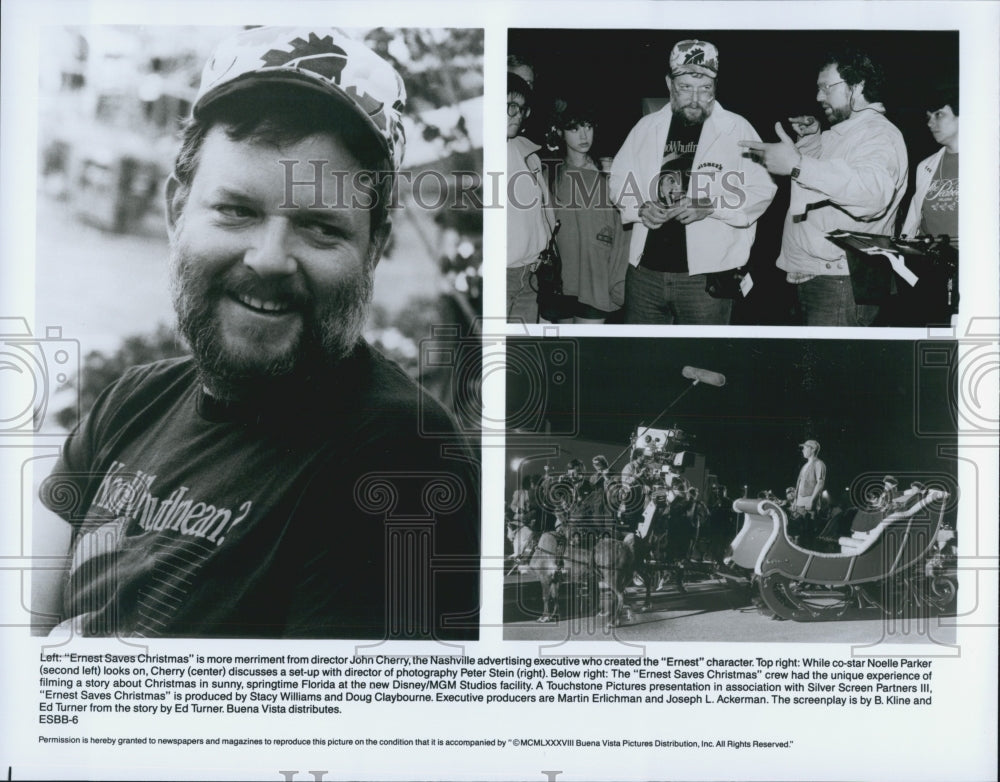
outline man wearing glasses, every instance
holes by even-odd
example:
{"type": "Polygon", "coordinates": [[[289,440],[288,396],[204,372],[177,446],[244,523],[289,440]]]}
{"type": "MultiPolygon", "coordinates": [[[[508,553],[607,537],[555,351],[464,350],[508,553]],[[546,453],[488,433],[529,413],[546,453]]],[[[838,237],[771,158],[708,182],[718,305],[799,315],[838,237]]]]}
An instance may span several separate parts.
{"type": "Polygon", "coordinates": [[[669,57],[669,103],[663,109],[642,118],[631,131],[614,159],[610,176],[610,192],[620,208],[624,224],[634,223],[626,278],[625,313],[626,323],[724,325],[729,324],[733,291],[722,291],[721,280],[746,263],[755,237],[756,221],[772,201],[776,187],[765,169],[743,153],[738,140],[758,135],[745,119],[724,109],[715,99],[719,62],[718,48],[706,41],[686,40],[675,45],[669,57]]]}
{"type": "Polygon", "coordinates": [[[529,101],[532,89],[518,74],[508,73],[507,110],[507,175],[508,179],[506,215],[507,219],[507,320],[534,323],[538,320],[537,293],[531,282],[531,272],[538,259],[539,254],[546,246],[552,231],[553,223],[549,206],[548,191],[538,155],[539,145],[518,134],[530,111],[529,101]]]}
{"type": "Polygon", "coordinates": [[[862,52],[847,50],[827,57],[817,79],[817,98],[832,128],[821,133],[818,119],[806,115],[788,119],[799,140],[793,142],[778,123],[774,126],[780,142],[765,144],[748,139],[744,144],[773,174],[791,175],[790,207],[784,223],[783,240],[777,266],[787,272],[787,280],[796,286],[806,326],[867,326],[876,318],[877,306],[855,304],[845,252],[825,237],[830,231],[843,230],[886,235],[894,233],[897,212],[906,187],[907,156],[902,134],[886,117],[881,99],[883,70],[862,52]]]}

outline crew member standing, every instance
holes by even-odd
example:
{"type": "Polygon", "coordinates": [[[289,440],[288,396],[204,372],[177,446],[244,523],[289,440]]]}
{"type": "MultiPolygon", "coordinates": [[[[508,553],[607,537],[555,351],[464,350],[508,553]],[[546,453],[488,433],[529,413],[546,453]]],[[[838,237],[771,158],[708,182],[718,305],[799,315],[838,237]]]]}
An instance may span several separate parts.
{"type": "Polygon", "coordinates": [[[907,153],[901,132],[886,118],[882,101],[883,71],[866,53],[848,50],[830,55],[819,72],[816,97],[832,127],[821,133],[819,120],[811,116],[798,116],[788,119],[799,140],[794,143],[779,123],[774,124],[779,143],[763,143],[750,139],[742,143],[774,174],[791,176],[790,206],[785,221],[777,267],[787,272],[787,280],[795,286],[806,326],[868,326],[878,313],[877,305],[856,304],[845,251],[826,238],[829,231],[842,230],[885,235],[893,235],[897,214],[907,183],[907,153]]]}
{"type": "Polygon", "coordinates": [[[807,460],[800,470],[796,484],[795,497],[792,513],[797,522],[791,532],[798,535],[809,535],[813,530],[815,515],[826,481],[826,465],[818,456],[820,449],[820,443],[812,438],[799,445],[802,455],[807,460]]]}
{"type": "Polygon", "coordinates": [[[625,296],[625,322],[636,324],[729,324],[733,292],[724,290],[722,274],[746,265],[756,233],[756,222],[772,200],[777,188],[764,168],[744,154],[738,143],[742,138],[759,138],[749,121],[725,109],[716,101],[716,81],[719,70],[719,52],[712,43],[688,39],[673,46],[666,80],[670,101],[663,109],[642,118],[631,131],[613,161],[608,189],[621,210],[624,224],[635,223],[630,246],[625,296]]]}

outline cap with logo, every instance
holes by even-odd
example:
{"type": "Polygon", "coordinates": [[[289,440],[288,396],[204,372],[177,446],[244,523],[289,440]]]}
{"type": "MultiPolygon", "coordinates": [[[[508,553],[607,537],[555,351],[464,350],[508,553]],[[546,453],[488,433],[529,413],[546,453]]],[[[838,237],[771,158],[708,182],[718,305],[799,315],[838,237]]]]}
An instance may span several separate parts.
{"type": "Polygon", "coordinates": [[[374,134],[396,170],[401,166],[406,140],[400,117],[406,101],[405,85],[394,68],[365,45],[336,28],[305,28],[261,27],[243,31],[223,41],[217,48],[205,66],[193,109],[196,118],[220,98],[246,88],[264,83],[284,84],[309,89],[333,99],[358,114],[374,134]]]}
{"type": "Polygon", "coordinates": [[[673,47],[669,59],[670,76],[674,77],[686,74],[693,74],[717,78],[719,69],[719,55],[717,47],[711,43],[700,40],[685,40],[678,43],[673,47]]]}

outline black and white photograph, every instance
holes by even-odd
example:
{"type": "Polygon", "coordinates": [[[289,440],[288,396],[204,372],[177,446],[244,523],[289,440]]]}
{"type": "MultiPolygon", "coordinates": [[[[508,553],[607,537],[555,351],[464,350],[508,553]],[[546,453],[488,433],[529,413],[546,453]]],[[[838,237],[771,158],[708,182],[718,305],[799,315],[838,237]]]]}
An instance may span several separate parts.
{"type": "Polygon", "coordinates": [[[0,765],[9,780],[704,780],[996,781],[998,473],[1000,402],[1000,1],[832,0],[827,2],[403,0],[0,0],[0,699],[0,765]]]}
{"type": "MultiPolygon", "coordinates": [[[[479,479],[475,418],[460,425],[432,390],[436,369],[420,366],[420,344],[448,325],[464,335],[481,312],[481,215],[443,191],[430,203],[419,172],[434,170],[433,183],[453,183],[452,170],[481,170],[482,30],[373,28],[349,33],[334,27],[155,28],[136,26],[55,27],[40,90],[36,316],[75,340],[77,374],[50,372],[66,381],[49,409],[28,407],[22,427],[70,433],[40,485],[33,527],[34,555],[65,558],[65,571],[34,581],[30,620],[36,632],[84,636],[475,639],[478,635],[479,479]]],[[[44,361],[66,351],[50,333],[35,344],[44,361]]]]}
{"type": "Polygon", "coordinates": [[[957,506],[955,347],[954,342],[601,338],[516,340],[508,344],[508,421],[522,426],[509,432],[506,521],[510,564],[504,578],[505,638],[676,641],[945,642],[953,639],[957,587],[957,506]]]}
{"type": "Polygon", "coordinates": [[[694,30],[682,29],[510,29],[508,36],[508,319],[524,323],[666,325],[947,326],[958,311],[958,247],[959,35],[956,31],[772,30],[694,30]]]}

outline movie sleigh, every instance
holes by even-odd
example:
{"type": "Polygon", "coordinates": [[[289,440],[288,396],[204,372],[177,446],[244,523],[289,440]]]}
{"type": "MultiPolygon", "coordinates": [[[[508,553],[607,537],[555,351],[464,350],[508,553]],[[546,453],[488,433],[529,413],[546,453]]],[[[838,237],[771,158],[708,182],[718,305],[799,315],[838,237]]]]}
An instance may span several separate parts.
{"type": "MultiPolygon", "coordinates": [[[[506,513],[505,622],[553,623],[592,620],[606,628],[642,624],[667,611],[698,611],[708,597],[725,592],[732,611],[755,611],[771,619],[801,622],[944,614],[954,610],[958,586],[957,569],[956,500],[950,487],[914,482],[901,491],[895,478],[848,499],[835,492],[821,492],[813,505],[797,501],[793,486],[781,498],[768,488],[751,495],[749,486],[741,486],[731,496],[726,479],[713,472],[712,454],[699,447],[697,432],[660,423],[680,397],[649,425],[638,423],[619,450],[592,454],[589,466],[575,456],[558,469],[559,458],[525,466],[506,513]]],[[[717,373],[685,366],[683,376],[693,382],[680,396],[698,385],[724,385],[725,378],[717,373]]]]}

